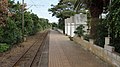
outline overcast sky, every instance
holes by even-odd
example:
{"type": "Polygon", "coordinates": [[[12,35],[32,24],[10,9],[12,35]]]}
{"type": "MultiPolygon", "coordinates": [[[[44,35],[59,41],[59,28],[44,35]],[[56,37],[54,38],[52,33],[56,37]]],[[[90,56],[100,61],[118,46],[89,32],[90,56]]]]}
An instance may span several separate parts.
{"type": "MultiPolygon", "coordinates": [[[[48,8],[51,8],[51,4],[57,5],[55,4],[57,4],[59,0],[25,0],[25,3],[27,3],[27,8],[30,8],[27,10],[31,11],[31,9],[33,13],[37,14],[40,18],[44,18],[49,19],[50,22],[58,22],[58,19],[56,17],[52,17],[52,15],[48,13],[51,13],[49,12],[48,12],[48,8]]],[[[20,2],[23,0],[14,0],[16,1],[20,1],[20,2]]]]}

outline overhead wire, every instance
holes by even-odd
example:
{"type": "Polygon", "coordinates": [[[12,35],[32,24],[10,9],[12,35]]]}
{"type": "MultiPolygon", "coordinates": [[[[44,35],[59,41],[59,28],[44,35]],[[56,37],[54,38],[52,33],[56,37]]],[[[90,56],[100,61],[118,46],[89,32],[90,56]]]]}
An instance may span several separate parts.
{"type": "Polygon", "coordinates": [[[33,0],[30,1],[34,4],[32,5],[37,8],[38,9],[39,9],[41,17],[42,15],[43,17],[43,15],[40,9],[37,7],[40,6],[38,7],[43,6],[44,8],[44,5],[39,5],[40,4],[36,5],[33,1],[33,0]]]}

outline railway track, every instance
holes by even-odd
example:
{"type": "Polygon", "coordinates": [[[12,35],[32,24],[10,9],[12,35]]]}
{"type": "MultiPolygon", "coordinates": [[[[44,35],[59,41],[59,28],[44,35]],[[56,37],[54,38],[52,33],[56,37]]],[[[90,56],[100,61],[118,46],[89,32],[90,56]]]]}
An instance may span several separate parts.
{"type": "Polygon", "coordinates": [[[45,40],[47,36],[48,32],[46,32],[41,35],[43,36],[38,39],[38,40],[38,41],[35,42],[23,55],[24,56],[21,56],[19,60],[15,62],[16,63],[11,66],[13,67],[31,67],[35,61],[37,56],[39,55],[40,57],[41,51],[40,50],[42,49],[42,45],[44,45],[45,40]],[[41,40],[39,40],[39,39],[43,39],[41,40]]]}
{"type": "MultiPolygon", "coordinates": [[[[47,36],[48,38],[48,33],[50,32],[46,31],[40,35],[39,36],[37,39],[38,40],[34,42],[23,54],[18,57],[14,57],[17,59],[12,61],[12,60],[11,58],[11,63],[1,66],[2,67],[36,67],[32,65],[35,64],[33,65],[37,64],[35,63],[37,56],[39,58],[41,54],[42,48],[44,44],[44,41],[45,43],[47,36]]],[[[38,60],[38,59],[37,58],[37,60],[38,60]]]]}
{"type": "Polygon", "coordinates": [[[49,46],[49,33],[46,38],[43,42],[43,43],[40,48],[37,54],[36,53],[36,57],[35,57],[33,62],[31,66],[32,67],[48,67],[48,60],[49,46]]]}

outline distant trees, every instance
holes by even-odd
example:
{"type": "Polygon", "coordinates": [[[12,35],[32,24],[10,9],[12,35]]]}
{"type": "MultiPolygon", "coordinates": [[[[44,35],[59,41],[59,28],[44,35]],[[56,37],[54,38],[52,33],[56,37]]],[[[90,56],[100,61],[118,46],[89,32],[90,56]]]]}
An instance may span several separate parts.
{"type": "Polygon", "coordinates": [[[58,27],[58,24],[54,22],[50,24],[52,24],[52,27],[58,27]]]}

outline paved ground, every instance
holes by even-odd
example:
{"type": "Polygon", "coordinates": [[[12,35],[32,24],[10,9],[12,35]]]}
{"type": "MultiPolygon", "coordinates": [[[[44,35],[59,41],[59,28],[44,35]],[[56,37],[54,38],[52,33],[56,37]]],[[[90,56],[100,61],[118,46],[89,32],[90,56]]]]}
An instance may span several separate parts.
{"type": "Polygon", "coordinates": [[[112,67],[106,63],[102,61],[91,53],[87,51],[82,48],[81,47],[81,46],[76,44],[68,39],[68,37],[61,34],[57,32],[52,30],[50,33],[50,38],[49,53],[49,67],[112,67]]]}

